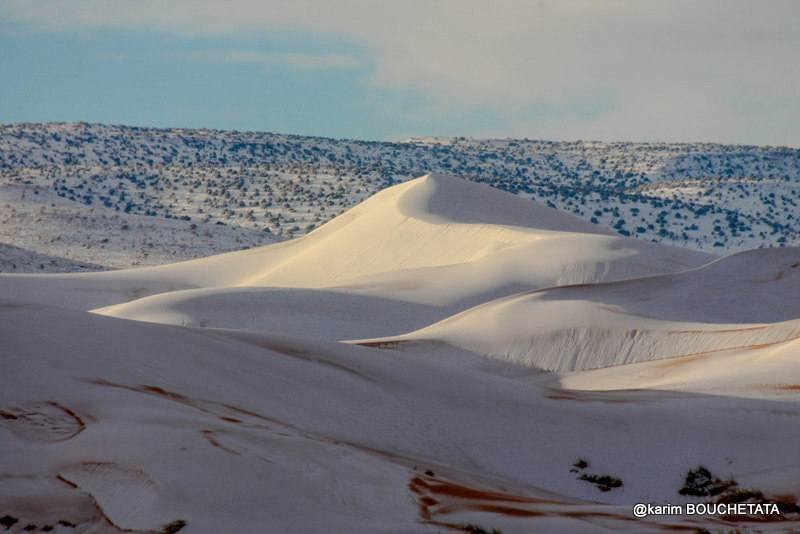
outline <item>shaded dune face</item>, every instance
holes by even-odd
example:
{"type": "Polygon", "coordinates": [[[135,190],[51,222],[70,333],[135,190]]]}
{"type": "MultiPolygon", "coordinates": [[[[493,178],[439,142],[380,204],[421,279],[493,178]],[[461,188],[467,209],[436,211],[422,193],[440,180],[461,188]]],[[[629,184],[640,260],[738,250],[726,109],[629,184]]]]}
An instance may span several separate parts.
{"type": "Polygon", "coordinates": [[[396,201],[397,210],[404,215],[436,223],[474,224],[483,225],[510,226],[548,231],[577,232],[604,235],[616,235],[608,229],[586,222],[575,216],[499,190],[483,184],[468,182],[456,177],[440,174],[429,174],[397,187],[399,194],[396,201]]]}

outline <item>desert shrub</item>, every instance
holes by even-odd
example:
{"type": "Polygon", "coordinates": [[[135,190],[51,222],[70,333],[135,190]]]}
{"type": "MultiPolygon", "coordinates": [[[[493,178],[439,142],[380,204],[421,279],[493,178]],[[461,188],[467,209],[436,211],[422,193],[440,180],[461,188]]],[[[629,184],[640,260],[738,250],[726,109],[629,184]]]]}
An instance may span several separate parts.
{"type": "Polygon", "coordinates": [[[686,475],[684,485],[679,491],[681,495],[701,497],[704,496],[716,496],[738,485],[734,480],[722,480],[713,476],[707,468],[703,466],[699,466],[695,469],[689,470],[686,475]]]}
{"type": "Polygon", "coordinates": [[[609,475],[602,475],[588,474],[584,473],[579,478],[579,480],[587,481],[596,485],[600,491],[605,492],[621,487],[623,484],[622,480],[609,475]]]}
{"type": "Polygon", "coordinates": [[[163,526],[160,532],[163,534],[174,534],[178,532],[186,526],[187,522],[181,519],[176,519],[178,520],[173,521],[168,524],[163,526]]]}

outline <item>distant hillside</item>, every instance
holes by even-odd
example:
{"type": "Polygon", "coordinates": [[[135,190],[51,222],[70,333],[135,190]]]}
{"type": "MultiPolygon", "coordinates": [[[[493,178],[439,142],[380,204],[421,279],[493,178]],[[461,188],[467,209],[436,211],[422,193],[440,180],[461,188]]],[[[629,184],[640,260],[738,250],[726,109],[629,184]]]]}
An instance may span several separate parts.
{"type": "MultiPolygon", "coordinates": [[[[241,230],[246,247],[304,234],[386,186],[430,172],[453,174],[542,202],[624,235],[716,252],[796,244],[800,233],[800,149],[704,144],[657,144],[425,138],[393,143],[328,139],[275,134],[77,124],[21,124],[0,126],[0,187],[31,187],[69,202],[78,217],[88,208],[101,219],[115,214],[173,219],[197,226],[200,232],[228,227],[218,250],[187,251],[182,257],[236,248],[227,235],[241,230]]],[[[58,236],[39,236],[40,244],[15,238],[15,222],[8,217],[2,221],[2,242],[48,254],[64,255],[64,251],[51,251],[45,244],[58,236]]],[[[169,250],[159,254],[157,242],[148,244],[152,258],[170,256],[169,250]]],[[[68,258],[102,264],[102,257],[77,255],[68,258]]],[[[125,266],[124,259],[116,258],[114,266],[125,266]]],[[[143,252],[139,251],[136,262],[142,263],[143,252]]]]}

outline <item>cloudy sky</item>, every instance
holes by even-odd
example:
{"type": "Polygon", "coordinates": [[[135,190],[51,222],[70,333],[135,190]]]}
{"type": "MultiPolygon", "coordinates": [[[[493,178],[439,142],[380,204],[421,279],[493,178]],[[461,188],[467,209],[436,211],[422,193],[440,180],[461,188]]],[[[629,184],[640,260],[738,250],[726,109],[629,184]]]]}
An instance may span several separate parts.
{"type": "Polygon", "coordinates": [[[52,1],[0,0],[0,122],[75,121],[253,130],[373,139],[396,139],[416,135],[448,135],[651,141],[703,141],[800,146],[800,2],[792,0],[661,0],[440,0],[367,1],[363,0],[227,0],[52,1]]]}

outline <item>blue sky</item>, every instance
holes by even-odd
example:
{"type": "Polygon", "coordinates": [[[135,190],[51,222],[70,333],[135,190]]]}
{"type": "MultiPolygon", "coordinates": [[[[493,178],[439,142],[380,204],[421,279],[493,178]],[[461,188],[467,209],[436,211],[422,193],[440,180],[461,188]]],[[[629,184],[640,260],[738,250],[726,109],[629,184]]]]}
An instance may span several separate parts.
{"type": "Polygon", "coordinates": [[[364,79],[370,68],[368,59],[357,47],[345,42],[321,41],[311,36],[251,36],[217,37],[177,36],[160,31],[98,29],[90,31],[47,32],[5,32],[0,35],[0,79],[1,121],[73,121],[108,122],[150,126],[176,126],[268,131],[336,136],[378,138],[389,136],[398,127],[430,129],[435,124],[399,125],[392,111],[414,103],[400,96],[364,89],[364,79]],[[334,58],[332,66],[302,65],[302,58],[320,54],[334,58]],[[224,51],[248,51],[249,56],[232,60],[224,51]],[[335,58],[344,51],[358,62],[335,62],[335,58]],[[275,58],[271,63],[263,58],[275,58]]]}
{"type": "Polygon", "coordinates": [[[214,2],[203,0],[104,0],[0,0],[0,122],[76,121],[268,131],[366,139],[394,139],[417,135],[448,135],[651,141],[709,141],[800,146],[800,38],[794,24],[800,19],[800,2],[567,0],[501,1],[458,0],[390,2],[353,0],[284,2],[245,0],[214,2]]]}

